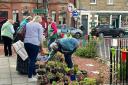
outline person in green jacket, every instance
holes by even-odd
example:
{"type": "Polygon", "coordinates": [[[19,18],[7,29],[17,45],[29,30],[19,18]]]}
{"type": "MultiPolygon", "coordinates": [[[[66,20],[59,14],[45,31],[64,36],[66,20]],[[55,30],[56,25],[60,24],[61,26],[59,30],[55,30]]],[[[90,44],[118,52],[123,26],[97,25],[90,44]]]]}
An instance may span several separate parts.
{"type": "Polygon", "coordinates": [[[48,50],[50,51],[51,50],[50,45],[50,44],[56,40],[58,36],[57,32],[58,30],[57,26],[56,25],[54,21],[53,23],[52,17],[48,17],[48,24],[49,22],[48,29],[48,50]]]}
{"type": "Polygon", "coordinates": [[[1,32],[2,39],[4,43],[4,50],[5,56],[12,56],[12,52],[11,48],[13,37],[14,32],[15,33],[13,26],[14,22],[12,19],[9,19],[2,25],[1,32]]]}

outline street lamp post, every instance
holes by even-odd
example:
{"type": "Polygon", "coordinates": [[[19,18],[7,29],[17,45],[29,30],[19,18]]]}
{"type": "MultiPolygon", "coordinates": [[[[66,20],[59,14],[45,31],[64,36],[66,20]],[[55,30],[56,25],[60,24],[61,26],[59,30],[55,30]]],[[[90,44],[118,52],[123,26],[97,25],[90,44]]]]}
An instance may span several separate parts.
{"type": "MultiPolygon", "coordinates": [[[[37,6],[37,10],[39,8],[38,1],[39,0],[37,0],[36,4],[37,6]]],[[[37,14],[38,16],[38,13],[37,14]]]]}
{"type": "Polygon", "coordinates": [[[38,4],[38,0],[37,0],[36,4],[37,2],[37,10],[39,8],[38,4]]]}
{"type": "MultiPolygon", "coordinates": [[[[77,28],[77,18],[73,18],[74,27],[77,28]]],[[[78,7],[76,5],[76,0],[73,0],[74,8],[78,7]]]]}
{"type": "Polygon", "coordinates": [[[45,9],[46,13],[44,13],[45,18],[47,18],[48,6],[48,0],[43,0],[42,4],[43,2],[43,8],[45,9]]]}

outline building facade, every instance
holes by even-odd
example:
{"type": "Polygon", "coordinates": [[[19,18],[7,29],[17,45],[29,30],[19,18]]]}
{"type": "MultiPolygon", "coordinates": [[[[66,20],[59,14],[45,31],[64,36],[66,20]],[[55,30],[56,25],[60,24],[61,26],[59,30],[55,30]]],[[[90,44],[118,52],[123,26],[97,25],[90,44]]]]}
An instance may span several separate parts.
{"type": "Polygon", "coordinates": [[[51,16],[56,23],[59,24],[65,24],[70,25],[71,23],[70,24],[71,21],[70,14],[67,10],[67,6],[69,2],[69,0],[50,0],[48,4],[48,13],[49,11],[48,16],[51,16]]]}
{"type": "Polygon", "coordinates": [[[8,19],[11,18],[15,20],[16,22],[17,19],[21,21],[24,17],[25,16],[32,15],[30,16],[34,15],[32,11],[38,7],[42,8],[40,7],[42,7],[42,2],[43,4],[42,0],[0,0],[0,17],[4,17],[8,19]]]}
{"type": "Polygon", "coordinates": [[[80,19],[81,17],[80,22],[81,24],[85,25],[85,28],[87,25],[87,30],[88,32],[87,31],[88,35],[90,31],[92,27],[93,27],[99,24],[108,24],[113,25],[113,26],[118,28],[119,27],[124,28],[128,28],[128,0],[79,0],[78,6],[77,9],[80,9],[80,19]],[[86,22],[84,18],[87,18],[87,20],[86,22]]]}
{"type": "MultiPolygon", "coordinates": [[[[77,4],[73,2],[76,2],[76,0],[0,0],[0,18],[2,17],[3,20],[3,17],[9,19],[7,18],[11,18],[15,20],[15,21],[19,20],[20,22],[24,17],[25,16],[30,15],[32,16],[36,14],[37,13],[33,13],[33,9],[37,9],[35,8],[42,9],[48,9],[48,14],[44,14],[45,16],[43,17],[47,18],[47,16],[52,16],[53,20],[58,24],[65,24],[70,25],[72,24],[71,17],[72,17],[71,13],[68,12],[67,7],[68,3],[77,4]]],[[[41,11],[39,10],[35,10],[34,12],[41,11]]]]}

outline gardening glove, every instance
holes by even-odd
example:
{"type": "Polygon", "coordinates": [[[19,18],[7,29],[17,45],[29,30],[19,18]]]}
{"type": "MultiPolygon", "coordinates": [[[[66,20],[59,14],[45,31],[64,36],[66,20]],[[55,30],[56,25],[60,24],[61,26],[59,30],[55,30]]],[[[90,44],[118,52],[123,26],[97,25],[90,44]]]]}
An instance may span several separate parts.
{"type": "Polygon", "coordinates": [[[46,62],[47,62],[58,52],[56,51],[52,49],[52,50],[47,57],[46,62]]]}

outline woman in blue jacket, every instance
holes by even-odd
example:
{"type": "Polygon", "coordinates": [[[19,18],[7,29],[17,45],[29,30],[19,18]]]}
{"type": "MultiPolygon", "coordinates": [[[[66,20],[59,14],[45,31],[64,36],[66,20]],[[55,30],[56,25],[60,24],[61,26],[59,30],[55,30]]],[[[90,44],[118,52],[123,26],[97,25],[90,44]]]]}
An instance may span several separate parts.
{"type": "Polygon", "coordinates": [[[57,54],[57,50],[58,51],[64,54],[65,60],[66,63],[69,68],[72,68],[73,67],[72,58],[71,57],[74,52],[75,52],[79,45],[79,43],[77,39],[73,38],[62,38],[54,42],[50,45],[50,47],[52,50],[50,53],[47,61],[51,59],[55,54],[56,52],[57,54]]]}

